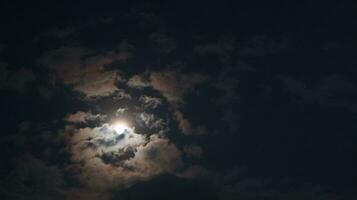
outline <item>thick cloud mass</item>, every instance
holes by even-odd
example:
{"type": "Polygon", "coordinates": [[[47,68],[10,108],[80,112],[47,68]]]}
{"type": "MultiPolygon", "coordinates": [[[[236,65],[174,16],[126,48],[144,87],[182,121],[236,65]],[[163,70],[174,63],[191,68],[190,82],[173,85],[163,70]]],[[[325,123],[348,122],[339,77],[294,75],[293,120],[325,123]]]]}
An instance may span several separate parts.
{"type": "MultiPolygon", "coordinates": [[[[183,159],[183,153],[170,139],[166,134],[171,131],[169,118],[176,119],[180,131],[187,135],[200,135],[205,132],[204,127],[193,127],[178,109],[183,104],[186,93],[194,90],[194,86],[205,81],[207,77],[196,74],[190,74],[184,75],[176,71],[150,72],[148,82],[135,74],[126,84],[135,90],[117,89],[113,77],[104,80],[111,80],[110,86],[103,82],[95,82],[96,78],[102,79],[115,71],[104,71],[103,65],[112,61],[112,59],[100,61],[103,56],[91,56],[93,61],[86,57],[83,62],[82,56],[86,55],[84,49],[65,48],[44,56],[42,60],[43,64],[50,66],[65,83],[89,97],[95,95],[91,90],[95,90],[102,97],[109,95],[101,87],[110,89],[111,93],[117,92],[108,101],[120,105],[116,110],[97,114],[90,112],[79,111],[66,115],[64,120],[67,124],[62,131],[58,140],[66,144],[66,151],[70,156],[70,162],[67,167],[68,173],[76,174],[76,178],[82,186],[82,190],[94,191],[99,194],[103,193],[103,197],[107,195],[107,191],[116,187],[123,188],[128,187],[139,181],[151,179],[163,174],[178,175],[187,164],[183,159]],[[111,124],[105,123],[106,120],[115,124],[116,120],[123,120],[129,122],[130,127],[120,134],[115,131],[111,124]],[[143,92],[138,96],[132,92],[136,90],[141,91],[145,87],[150,87],[159,92],[159,96],[143,92]],[[162,106],[164,101],[169,102],[167,109],[177,110],[170,115],[155,111],[162,106]],[[64,54],[64,58],[58,63],[53,59],[60,54],[64,54]],[[99,58],[99,65],[94,64],[94,58],[99,58]],[[126,100],[131,102],[129,106],[126,100]],[[64,68],[68,65],[73,67],[64,68]]],[[[194,146],[188,146],[184,149],[187,158],[199,158],[202,153],[202,148],[194,146]]]]}
{"type": "Polygon", "coordinates": [[[71,155],[71,159],[73,163],[69,167],[80,171],[80,177],[81,182],[89,187],[103,190],[117,186],[128,186],[139,180],[144,180],[163,173],[174,173],[176,168],[182,164],[180,152],[175,145],[170,143],[170,141],[155,134],[148,138],[140,134],[135,133],[133,129],[127,129],[124,133],[119,135],[109,124],[103,124],[102,126],[93,128],[77,128],[69,126],[63,131],[63,137],[68,143],[68,150],[71,155]]]}

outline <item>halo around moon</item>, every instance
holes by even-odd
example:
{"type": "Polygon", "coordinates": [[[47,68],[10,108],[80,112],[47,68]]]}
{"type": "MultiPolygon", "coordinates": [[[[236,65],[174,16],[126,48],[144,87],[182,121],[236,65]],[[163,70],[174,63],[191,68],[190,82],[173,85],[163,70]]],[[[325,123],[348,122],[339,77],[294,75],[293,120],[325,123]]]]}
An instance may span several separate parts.
{"type": "Polygon", "coordinates": [[[117,134],[123,134],[125,131],[130,129],[126,123],[122,122],[115,122],[112,126],[112,127],[115,131],[117,134]]]}

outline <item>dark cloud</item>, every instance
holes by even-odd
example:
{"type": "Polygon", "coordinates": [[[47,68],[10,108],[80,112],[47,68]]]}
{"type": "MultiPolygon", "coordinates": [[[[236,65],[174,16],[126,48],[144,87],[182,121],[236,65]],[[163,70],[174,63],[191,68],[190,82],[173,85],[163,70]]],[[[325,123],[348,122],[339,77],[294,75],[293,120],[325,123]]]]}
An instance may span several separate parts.
{"type": "Polygon", "coordinates": [[[1,44],[0,45],[0,55],[2,53],[6,46],[7,45],[1,44]]]}
{"type": "Polygon", "coordinates": [[[34,73],[31,69],[21,68],[14,71],[10,71],[7,64],[5,63],[1,63],[0,61],[0,75],[1,73],[0,82],[0,89],[11,89],[19,92],[23,92],[27,89],[29,88],[30,84],[34,82],[36,79],[36,77],[34,73]]]}
{"type": "MultiPolygon", "coordinates": [[[[205,182],[201,181],[192,181],[171,176],[165,175],[167,176],[161,176],[150,181],[144,182],[137,184],[126,191],[118,197],[125,197],[128,199],[133,199],[133,200],[146,198],[151,199],[155,199],[159,200],[164,199],[174,199],[172,200],[181,199],[197,199],[216,200],[220,199],[218,198],[216,189],[209,184],[205,182]]],[[[117,199],[114,191],[113,199],[117,199]]]]}
{"type": "Polygon", "coordinates": [[[30,154],[26,154],[19,158],[16,168],[7,176],[6,181],[1,183],[1,194],[2,198],[7,199],[28,199],[29,197],[33,199],[61,199],[65,198],[64,189],[65,185],[65,181],[61,170],[54,166],[50,166],[46,163],[30,154]]]}
{"type": "Polygon", "coordinates": [[[357,106],[354,101],[356,99],[356,95],[355,88],[356,88],[355,83],[347,78],[340,75],[331,75],[323,77],[316,83],[312,86],[303,82],[304,81],[299,81],[291,77],[283,76],[279,76],[279,78],[284,84],[285,90],[296,98],[296,101],[302,103],[317,103],[325,106],[340,107],[350,109],[356,111],[357,106]]]}
{"type": "Polygon", "coordinates": [[[154,42],[156,47],[162,55],[163,54],[167,54],[171,53],[175,51],[177,47],[176,42],[174,38],[162,33],[157,32],[155,33],[150,34],[149,38],[154,42]]]}
{"type": "Polygon", "coordinates": [[[71,27],[59,28],[58,27],[56,28],[50,29],[42,33],[34,38],[35,43],[36,42],[38,42],[41,40],[50,39],[54,39],[59,40],[64,39],[76,33],[76,32],[75,28],[71,27]]]}
{"type": "Polygon", "coordinates": [[[194,47],[194,52],[200,56],[217,56],[220,61],[225,63],[229,61],[234,55],[234,52],[238,46],[236,39],[228,37],[229,38],[222,38],[215,42],[211,43],[198,45],[194,47]]]}
{"type": "Polygon", "coordinates": [[[196,145],[185,145],[183,149],[183,150],[188,158],[200,158],[202,155],[203,151],[201,147],[196,145]]]}
{"type": "Polygon", "coordinates": [[[275,40],[265,35],[259,35],[250,38],[246,40],[241,44],[239,48],[239,52],[244,55],[251,56],[263,56],[271,54],[275,54],[287,50],[289,46],[289,42],[285,39],[280,38],[275,40]]]}

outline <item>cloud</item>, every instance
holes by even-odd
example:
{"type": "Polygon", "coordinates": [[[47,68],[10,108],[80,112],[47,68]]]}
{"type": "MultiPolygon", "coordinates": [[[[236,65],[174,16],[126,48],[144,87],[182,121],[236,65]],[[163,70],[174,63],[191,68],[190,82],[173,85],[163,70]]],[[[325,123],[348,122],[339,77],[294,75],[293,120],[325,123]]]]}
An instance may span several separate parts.
{"type": "Polygon", "coordinates": [[[179,124],[179,127],[184,134],[192,134],[193,130],[193,129],[189,121],[185,118],[184,117],[182,113],[183,112],[177,111],[175,113],[175,117],[179,124]]]}
{"type": "Polygon", "coordinates": [[[212,43],[204,44],[195,46],[194,49],[194,53],[195,53],[201,56],[206,55],[210,56],[213,55],[217,55],[221,62],[227,62],[231,57],[236,49],[237,44],[234,43],[236,43],[235,39],[231,38],[222,38],[217,41],[212,43]]]}
{"type": "Polygon", "coordinates": [[[237,125],[237,121],[240,119],[239,116],[230,109],[227,109],[223,111],[222,122],[227,124],[227,133],[237,133],[237,132],[239,125],[238,123],[237,125]]]}
{"type": "Polygon", "coordinates": [[[8,70],[7,68],[7,64],[3,63],[0,62],[0,89],[11,89],[20,92],[24,92],[29,86],[32,82],[36,80],[35,74],[34,74],[32,70],[24,68],[21,68],[17,70],[13,71],[8,70]]]}
{"type": "Polygon", "coordinates": [[[221,75],[216,83],[213,84],[213,88],[214,87],[219,90],[222,91],[223,94],[216,99],[216,102],[221,105],[231,105],[236,103],[240,101],[239,100],[237,92],[239,84],[239,81],[228,76],[232,75],[231,74],[229,75],[225,74],[221,74],[221,75]]]}
{"type": "Polygon", "coordinates": [[[62,168],[58,166],[52,165],[30,154],[25,154],[18,159],[15,167],[6,179],[6,185],[0,182],[1,190],[1,197],[8,199],[36,199],[40,200],[43,199],[60,200],[64,199],[73,200],[110,200],[110,195],[107,190],[99,188],[91,188],[87,185],[83,184],[81,185],[70,183],[68,177],[71,173],[71,179],[72,179],[79,175],[72,171],[79,172],[73,165],[69,166],[64,165],[62,168]]]}
{"type": "MultiPolygon", "coordinates": [[[[199,165],[190,166],[178,173],[176,169],[182,165],[181,154],[176,147],[167,140],[154,135],[149,140],[147,144],[140,146],[135,156],[127,160],[127,165],[133,165],[132,170],[126,171],[119,171],[122,168],[104,164],[100,159],[93,159],[86,163],[81,163],[69,165],[62,168],[49,164],[30,154],[25,154],[16,160],[16,167],[0,182],[1,190],[1,197],[5,199],[64,199],[73,200],[77,199],[82,200],[108,200],[118,196],[124,189],[115,184],[118,180],[128,182],[138,180],[152,180],[135,185],[128,190],[136,193],[146,191],[151,195],[152,184],[156,185],[154,193],[161,192],[156,197],[162,197],[161,191],[156,191],[164,184],[168,184],[168,188],[175,188],[175,190],[186,191],[190,187],[185,187],[180,189],[180,185],[190,185],[197,190],[198,185],[191,185],[194,183],[205,183],[210,185],[209,190],[214,190],[215,199],[262,199],[266,198],[277,199],[353,199],[354,193],[337,194],[322,186],[309,183],[298,185],[291,179],[276,180],[276,181],[262,177],[256,178],[247,176],[244,169],[235,167],[222,171],[213,171],[199,165]],[[81,175],[82,183],[72,185],[68,179],[69,175],[71,179],[81,175]],[[167,173],[174,173],[174,176],[158,176],[167,173]],[[144,174],[148,175],[147,178],[139,175],[144,174]],[[113,194],[114,189],[120,192],[113,194]],[[179,183],[178,177],[183,178],[179,183]],[[284,185],[283,189],[280,185],[284,185]],[[143,187],[145,185],[150,187],[143,187]]],[[[142,197],[147,195],[145,193],[141,195],[130,195],[130,197],[142,197]]],[[[164,193],[165,198],[170,197],[171,193],[164,193]]]]}
{"type": "Polygon", "coordinates": [[[343,76],[339,75],[332,75],[323,77],[317,82],[311,86],[309,86],[305,83],[297,80],[291,77],[280,75],[278,77],[282,82],[284,84],[284,88],[286,92],[291,94],[295,96],[297,102],[304,103],[313,103],[315,102],[325,106],[340,107],[349,109],[357,112],[357,104],[355,103],[356,89],[355,83],[347,78],[343,76]]]}
{"type": "Polygon", "coordinates": [[[90,112],[87,112],[79,111],[77,112],[72,114],[68,114],[64,119],[66,122],[75,123],[86,123],[92,121],[103,121],[106,117],[105,115],[101,115],[99,114],[95,115],[90,112]]]}
{"type": "Polygon", "coordinates": [[[34,38],[35,43],[36,42],[40,41],[44,39],[58,39],[58,40],[67,38],[72,35],[76,33],[77,30],[75,28],[71,27],[66,27],[64,28],[56,28],[50,29],[42,33],[34,38]]]}
{"type": "Polygon", "coordinates": [[[132,148],[136,149],[138,145],[144,145],[147,141],[143,136],[133,133],[132,131],[126,132],[120,138],[109,125],[105,124],[102,126],[91,129],[93,128],[72,129],[70,126],[66,128],[64,136],[68,143],[67,148],[72,160],[71,169],[76,171],[73,173],[77,174],[80,182],[87,187],[95,191],[103,191],[109,188],[119,186],[119,185],[124,186],[129,184],[133,181],[142,178],[141,174],[128,168],[120,163],[124,161],[118,158],[120,155],[120,151],[127,151],[128,148],[132,148]],[[113,163],[107,161],[110,159],[113,163]],[[107,157],[112,156],[111,158],[107,157]]]}
{"type": "Polygon", "coordinates": [[[161,103],[162,105],[162,100],[160,98],[154,97],[143,95],[144,96],[140,96],[139,101],[143,103],[144,104],[144,108],[149,109],[147,108],[153,109],[157,108],[161,103]]]}
{"type": "Polygon", "coordinates": [[[117,89],[117,90],[113,95],[113,100],[119,100],[128,99],[128,100],[132,99],[132,96],[124,90],[122,89],[117,89]]]}
{"type": "Polygon", "coordinates": [[[192,145],[192,144],[190,145],[185,145],[183,149],[183,152],[184,150],[186,156],[189,158],[200,158],[202,155],[203,151],[201,147],[196,145],[192,145]]]}
{"type": "MultiPolygon", "coordinates": [[[[184,104],[184,97],[189,91],[193,91],[194,87],[208,80],[208,77],[199,74],[193,73],[186,73],[186,74],[171,70],[162,71],[144,72],[149,75],[149,82],[145,82],[145,86],[149,83],[152,88],[160,92],[175,109],[174,114],[175,119],[178,121],[180,130],[187,135],[200,135],[206,132],[205,127],[201,126],[194,127],[189,121],[188,119],[183,116],[182,112],[177,109],[184,104]]],[[[159,98],[147,96],[142,96],[138,99],[144,104],[144,108],[156,108],[162,102],[159,98]]],[[[143,78],[137,78],[147,76],[143,74],[136,76],[138,77],[132,80],[140,80],[143,78]]],[[[141,117],[144,121],[148,121],[150,118],[147,116],[142,115],[141,117]]]]}
{"type": "Polygon", "coordinates": [[[77,91],[84,94],[87,98],[107,96],[113,94],[118,90],[115,84],[121,78],[115,70],[106,70],[104,66],[111,64],[115,61],[124,61],[130,56],[126,53],[112,51],[108,51],[103,53],[97,54],[87,49],[78,47],[61,47],[61,48],[50,51],[44,54],[38,61],[42,65],[46,66],[55,71],[57,75],[65,84],[70,86],[77,91]]]}
{"type": "Polygon", "coordinates": [[[204,167],[200,165],[191,165],[182,171],[176,174],[179,177],[190,179],[203,179],[215,182],[216,180],[222,178],[217,173],[204,167]]]}
{"type": "Polygon", "coordinates": [[[115,187],[125,187],[129,186],[137,181],[146,180],[163,173],[174,173],[175,169],[182,164],[181,153],[178,148],[167,139],[154,134],[148,138],[143,135],[135,133],[133,129],[128,129],[122,134],[118,135],[112,127],[106,123],[101,126],[93,128],[76,128],[72,126],[67,126],[62,135],[62,139],[67,142],[67,150],[70,154],[72,163],[71,168],[77,171],[78,178],[83,185],[96,191],[103,191],[115,187]]]}
{"type": "Polygon", "coordinates": [[[146,79],[148,78],[144,76],[146,75],[140,74],[136,74],[138,75],[133,75],[128,81],[128,83],[127,81],[128,86],[135,88],[142,88],[150,86],[150,84],[149,80],[146,79]]]}
{"type": "Polygon", "coordinates": [[[198,74],[194,73],[182,74],[176,71],[157,71],[150,73],[150,82],[152,87],[156,90],[160,92],[170,103],[175,104],[183,104],[183,98],[187,92],[192,91],[194,87],[203,82],[209,79],[208,77],[198,74]]]}
{"type": "Polygon", "coordinates": [[[220,199],[218,195],[219,194],[216,188],[212,187],[209,182],[198,180],[193,180],[182,178],[176,177],[178,176],[163,175],[152,180],[138,183],[124,192],[121,196],[116,197],[115,194],[113,199],[123,199],[119,197],[123,197],[128,196],[130,200],[152,199],[153,200],[191,200],[216,200],[220,199]]]}
{"type": "Polygon", "coordinates": [[[162,33],[157,32],[149,35],[150,40],[152,40],[155,44],[158,50],[161,54],[168,54],[173,52],[176,50],[177,46],[176,42],[174,38],[162,33]]]}
{"type": "Polygon", "coordinates": [[[284,39],[278,40],[274,40],[264,35],[256,35],[258,36],[251,37],[246,40],[242,42],[238,49],[240,54],[250,56],[263,56],[268,55],[275,54],[288,49],[289,45],[290,45],[288,40],[284,39]]]}
{"type": "Polygon", "coordinates": [[[123,115],[126,111],[127,113],[128,108],[122,107],[124,108],[118,108],[116,112],[116,116],[118,116],[123,115]]]}
{"type": "Polygon", "coordinates": [[[170,143],[169,140],[161,138],[157,135],[152,135],[150,138],[150,142],[143,146],[138,147],[137,152],[134,157],[125,163],[133,167],[142,172],[152,176],[164,173],[173,173],[179,166],[183,164],[181,158],[181,153],[174,144],[170,143]]]}
{"type": "Polygon", "coordinates": [[[207,131],[205,127],[201,125],[197,126],[197,127],[192,125],[188,119],[184,117],[183,113],[181,111],[177,110],[174,112],[174,116],[178,123],[179,129],[186,135],[194,135],[196,136],[201,135],[206,133],[207,131]]]}
{"type": "Polygon", "coordinates": [[[139,113],[136,117],[137,122],[142,126],[147,128],[150,129],[157,129],[161,130],[164,128],[165,124],[164,120],[160,118],[155,117],[155,115],[150,113],[142,112],[143,113],[139,113]]]}
{"type": "Polygon", "coordinates": [[[8,173],[6,180],[6,184],[1,183],[1,197],[8,199],[28,199],[30,194],[32,199],[63,199],[65,196],[62,190],[64,187],[65,181],[63,178],[63,172],[58,168],[54,166],[51,166],[39,159],[30,154],[25,154],[18,159],[15,167],[9,175],[8,173]]]}

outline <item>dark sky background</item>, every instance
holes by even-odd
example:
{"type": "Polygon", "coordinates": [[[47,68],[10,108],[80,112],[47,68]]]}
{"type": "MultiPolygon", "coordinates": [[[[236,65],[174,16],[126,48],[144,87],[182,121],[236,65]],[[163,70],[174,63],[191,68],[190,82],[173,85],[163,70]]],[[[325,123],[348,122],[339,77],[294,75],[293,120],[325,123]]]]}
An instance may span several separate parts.
{"type": "Polygon", "coordinates": [[[357,23],[357,5],[349,1],[203,1],[199,2],[147,1],[141,4],[130,1],[102,2],[74,1],[0,1],[0,160],[0,199],[38,200],[73,199],[98,200],[175,199],[276,200],[299,199],[343,200],[357,199],[357,23]],[[126,123],[123,133],[115,128],[117,123],[126,123]]]}

